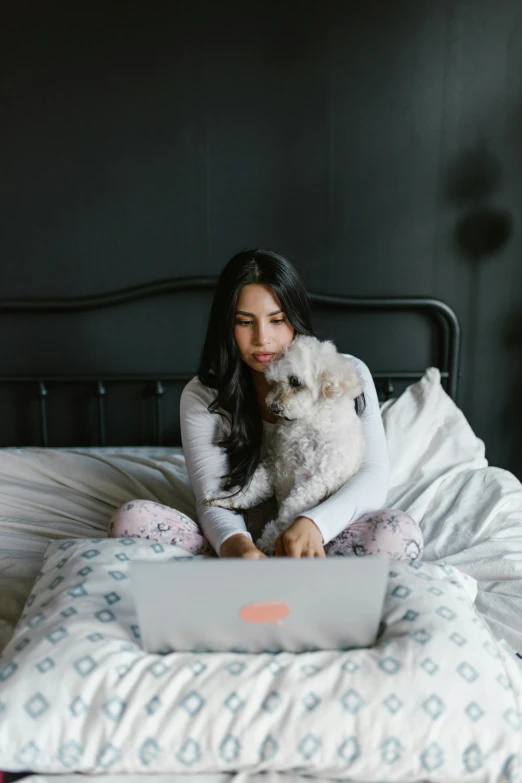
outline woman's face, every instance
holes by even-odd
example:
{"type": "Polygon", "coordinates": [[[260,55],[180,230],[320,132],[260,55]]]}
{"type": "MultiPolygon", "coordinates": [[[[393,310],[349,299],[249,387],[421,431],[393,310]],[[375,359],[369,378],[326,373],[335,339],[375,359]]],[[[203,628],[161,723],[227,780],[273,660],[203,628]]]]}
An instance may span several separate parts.
{"type": "Polygon", "coordinates": [[[281,352],[286,345],[293,339],[294,329],[286,319],[286,315],[281,309],[281,305],[270,286],[258,284],[248,284],[241,289],[236,309],[234,331],[234,337],[242,359],[249,367],[258,372],[264,372],[273,357],[281,352]]]}

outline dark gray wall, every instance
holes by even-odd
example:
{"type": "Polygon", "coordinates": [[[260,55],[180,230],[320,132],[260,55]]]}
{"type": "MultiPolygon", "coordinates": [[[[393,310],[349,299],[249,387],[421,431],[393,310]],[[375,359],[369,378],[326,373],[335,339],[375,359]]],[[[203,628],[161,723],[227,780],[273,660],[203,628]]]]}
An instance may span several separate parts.
{"type": "MultiPolygon", "coordinates": [[[[216,274],[232,253],[245,246],[260,245],[280,250],[297,263],[310,290],[356,295],[432,295],[446,300],[458,313],[464,330],[460,406],[486,445],[490,462],[522,475],[520,399],[522,395],[522,272],[519,212],[522,199],[522,7],[519,0],[336,2],[268,2],[256,3],[3,3],[0,36],[0,99],[0,297],[83,296],[177,275],[216,274]]],[[[2,342],[16,356],[20,335],[12,324],[3,330],[2,342]]],[[[120,348],[130,369],[139,339],[135,334],[120,348]]],[[[184,339],[191,339],[190,314],[178,328],[184,339]]],[[[70,363],[54,347],[53,368],[70,363]]],[[[75,341],[69,351],[77,357],[89,352],[75,341]]],[[[30,355],[27,334],[21,350],[30,355]]]]}

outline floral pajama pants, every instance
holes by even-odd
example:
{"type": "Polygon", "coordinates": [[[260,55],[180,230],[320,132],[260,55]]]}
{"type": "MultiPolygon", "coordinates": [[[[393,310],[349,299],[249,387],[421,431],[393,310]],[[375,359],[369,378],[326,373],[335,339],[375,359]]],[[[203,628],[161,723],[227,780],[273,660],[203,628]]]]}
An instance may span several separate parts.
{"type": "MultiPolygon", "coordinates": [[[[415,560],[421,557],[424,545],[420,525],[404,512],[393,509],[383,509],[378,511],[368,513],[358,519],[325,546],[326,556],[354,556],[374,555],[386,557],[395,560],[415,560]]],[[[196,555],[217,556],[195,522],[180,511],[153,501],[136,499],[121,506],[112,516],[109,526],[109,537],[138,537],[155,540],[165,544],[177,545],[196,555]]]]}

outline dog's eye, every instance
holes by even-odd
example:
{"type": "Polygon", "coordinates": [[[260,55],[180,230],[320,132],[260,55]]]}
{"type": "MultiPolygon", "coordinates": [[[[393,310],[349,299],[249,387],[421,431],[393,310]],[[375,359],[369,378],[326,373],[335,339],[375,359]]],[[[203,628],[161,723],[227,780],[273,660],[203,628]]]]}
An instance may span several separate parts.
{"type": "Polygon", "coordinates": [[[294,387],[298,387],[301,385],[297,377],[295,376],[289,376],[289,380],[288,378],[289,384],[290,386],[296,388],[294,387]]]}

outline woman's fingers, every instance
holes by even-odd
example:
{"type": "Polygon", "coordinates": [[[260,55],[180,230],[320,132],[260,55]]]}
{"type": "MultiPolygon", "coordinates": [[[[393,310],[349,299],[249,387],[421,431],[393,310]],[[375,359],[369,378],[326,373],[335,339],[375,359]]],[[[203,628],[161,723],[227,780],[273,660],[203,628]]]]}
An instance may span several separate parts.
{"type": "Polygon", "coordinates": [[[317,557],[324,558],[326,555],[323,545],[318,545],[316,541],[310,540],[305,536],[296,536],[291,533],[286,532],[277,537],[274,543],[274,553],[276,557],[317,557]]]}
{"type": "Polygon", "coordinates": [[[288,541],[284,541],[286,554],[290,557],[298,557],[307,556],[304,552],[302,543],[298,540],[290,540],[288,541]]]}

